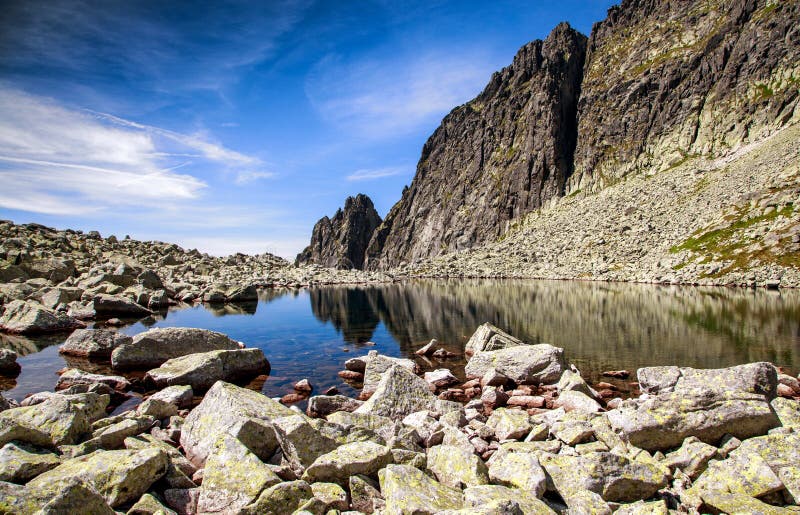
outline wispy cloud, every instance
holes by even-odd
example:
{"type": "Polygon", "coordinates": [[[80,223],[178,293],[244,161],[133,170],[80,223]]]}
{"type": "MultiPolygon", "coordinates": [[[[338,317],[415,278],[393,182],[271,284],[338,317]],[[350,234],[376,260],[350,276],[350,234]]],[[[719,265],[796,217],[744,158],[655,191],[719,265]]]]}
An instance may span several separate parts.
{"type": "Polygon", "coordinates": [[[81,214],[117,209],[121,206],[143,206],[162,210],[167,204],[200,198],[208,184],[194,174],[177,172],[192,169],[192,164],[214,163],[224,169],[259,178],[267,173],[251,170],[261,162],[257,158],[237,152],[197,135],[186,135],[108,115],[67,108],[50,99],[32,95],[0,85],[0,177],[3,186],[0,192],[0,207],[49,214],[81,214]]]}
{"type": "Polygon", "coordinates": [[[401,175],[409,175],[414,172],[412,167],[396,166],[398,167],[388,167],[368,169],[360,169],[346,176],[346,181],[366,181],[375,180],[383,178],[401,175]]]}
{"type": "Polygon", "coordinates": [[[240,186],[247,185],[251,183],[262,179],[266,179],[275,177],[275,174],[271,172],[255,171],[241,171],[243,172],[238,172],[234,181],[236,185],[240,186]]]}
{"type": "Polygon", "coordinates": [[[388,59],[377,56],[350,62],[337,55],[328,55],[315,66],[306,80],[305,91],[310,102],[326,121],[357,132],[365,137],[384,138],[407,133],[438,120],[451,109],[475,96],[487,82],[496,65],[489,57],[478,50],[473,52],[432,52],[388,59]]]}

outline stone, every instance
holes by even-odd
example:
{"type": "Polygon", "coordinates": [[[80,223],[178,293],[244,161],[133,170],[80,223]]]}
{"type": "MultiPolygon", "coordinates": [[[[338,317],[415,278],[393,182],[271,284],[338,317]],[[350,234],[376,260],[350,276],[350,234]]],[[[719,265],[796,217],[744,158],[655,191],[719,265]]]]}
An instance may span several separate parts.
{"type": "Polygon", "coordinates": [[[55,493],[61,491],[64,485],[75,480],[80,481],[85,486],[96,490],[110,506],[115,507],[138,500],[148,489],[150,485],[165,474],[168,464],[168,456],[160,449],[146,449],[137,451],[122,450],[100,451],[66,461],[60,465],[38,476],[27,484],[29,489],[55,493]]]}
{"type": "Polygon", "coordinates": [[[736,450],[726,460],[713,460],[708,463],[708,467],[697,479],[692,486],[692,490],[702,495],[702,491],[719,490],[735,493],[740,493],[753,497],[760,497],[783,489],[784,485],[765,460],[755,452],[740,452],[736,450]]]}
{"type": "Polygon", "coordinates": [[[137,276],[137,280],[140,285],[147,289],[152,290],[159,290],[164,289],[164,285],[161,279],[155,271],[151,270],[144,270],[137,276]]]}
{"type": "Polygon", "coordinates": [[[197,504],[200,492],[200,488],[181,488],[177,489],[165,489],[164,494],[165,502],[180,515],[193,515],[197,513],[197,504]]]}
{"type": "Polygon", "coordinates": [[[778,425],[778,420],[764,396],[740,391],[724,392],[710,390],[696,393],[682,392],[666,393],[651,397],[633,406],[626,406],[610,411],[606,414],[611,426],[633,445],[650,451],[670,449],[681,444],[686,437],[695,436],[705,443],[716,444],[727,433],[741,439],[765,434],[769,429],[778,425]]]}
{"type": "Polygon", "coordinates": [[[130,343],[133,339],[129,336],[115,331],[100,329],[76,329],[67,339],[59,349],[59,353],[70,355],[95,359],[110,359],[112,351],[117,347],[121,345],[130,343]]]}
{"type": "Polygon", "coordinates": [[[361,474],[369,476],[376,473],[392,461],[392,452],[388,447],[368,442],[356,442],[342,445],[330,452],[319,457],[308,467],[303,475],[303,479],[312,482],[330,482],[346,484],[350,476],[361,474]]]}
{"type": "Polygon", "coordinates": [[[151,395],[148,400],[156,400],[175,405],[179,408],[186,408],[192,405],[194,395],[191,386],[185,385],[176,385],[167,387],[151,395]]]}
{"type": "Polygon", "coordinates": [[[515,346],[525,345],[525,343],[487,322],[479,326],[467,342],[465,346],[465,353],[470,355],[478,352],[499,350],[515,346]]]}
{"type": "Polygon", "coordinates": [[[481,377],[480,382],[481,386],[485,388],[489,386],[504,387],[512,381],[508,377],[501,373],[499,373],[495,368],[491,368],[481,377]]]}
{"type": "Polygon", "coordinates": [[[0,318],[0,331],[17,334],[32,334],[66,331],[86,327],[84,323],[62,312],[53,311],[36,302],[30,301],[15,300],[6,304],[0,318]]]}
{"type": "Polygon", "coordinates": [[[495,351],[480,352],[472,356],[465,367],[465,372],[468,377],[482,377],[488,370],[493,368],[518,384],[535,384],[542,383],[549,384],[558,381],[566,367],[566,363],[563,354],[563,349],[546,344],[515,346],[495,351]]]}
{"type": "Polygon", "coordinates": [[[152,397],[143,401],[136,409],[136,414],[144,416],[149,416],[159,420],[167,418],[178,414],[178,407],[174,404],[157,399],[159,398],[153,399],[152,397]]]}
{"type": "Polygon", "coordinates": [[[435,348],[438,343],[437,339],[431,339],[430,342],[425,345],[416,351],[415,350],[415,354],[421,356],[430,356],[435,352],[436,348],[435,348]]]}
{"type": "Polygon", "coordinates": [[[578,390],[565,390],[560,393],[556,403],[556,405],[564,408],[566,412],[576,411],[587,414],[598,413],[603,410],[600,404],[588,395],[578,390]]]}
{"type": "Polygon", "coordinates": [[[361,512],[368,514],[374,513],[374,500],[384,501],[379,488],[379,484],[366,476],[362,475],[354,475],[349,478],[348,489],[350,493],[352,508],[361,512]]]}
{"type": "Polygon", "coordinates": [[[126,438],[137,435],[150,430],[155,421],[152,417],[142,416],[143,417],[127,418],[115,423],[97,430],[93,434],[93,439],[97,441],[100,447],[107,449],[116,449],[123,446],[126,438]]]}
{"type": "Polygon", "coordinates": [[[468,452],[458,447],[443,445],[439,445],[429,449],[427,455],[427,469],[433,473],[440,483],[455,488],[463,488],[485,484],[489,483],[489,472],[484,462],[472,452],[468,452]]]}
{"type": "Polygon", "coordinates": [[[220,333],[202,329],[188,328],[155,328],[136,335],[130,343],[119,345],[112,353],[111,359],[113,368],[126,369],[146,369],[159,366],[168,360],[190,354],[222,350],[236,350],[240,348],[237,342],[220,333]]]}
{"type": "Polygon", "coordinates": [[[623,504],[615,511],[615,515],[669,515],[669,510],[665,501],[662,499],[660,500],[647,502],[643,501],[638,501],[634,503],[627,504],[623,504]]]}
{"type": "Polygon", "coordinates": [[[598,398],[598,394],[588,385],[579,372],[568,369],[564,371],[557,384],[557,390],[560,395],[567,391],[577,391],[595,400],[598,398]]]}
{"type": "Polygon", "coordinates": [[[308,416],[314,418],[325,417],[335,412],[342,411],[350,412],[354,411],[364,403],[362,401],[341,395],[322,395],[320,396],[313,396],[308,399],[308,404],[306,412],[308,416]]]}
{"type": "Polygon", "coordinates": [[[443,388],[458,383],[459,381],[452,373],[449,369],[438,369],[431,372],[425,372],[423,379],[435,388],[443,388]]]}
{"type": "Polygon", "coordinates": [[[401,419],[413,412],[429,409],[435,411],[442,406],[431,392],[426,382],[404,367],[396,364],[384,372],[373,395],[353,413],[378,415],[394,419],[401,419]]]}
{"type": "Polygon", "coordinates": [[[775,397],[770,403],[778,418],[781,426],[786,427],[800,428],[800,401],[792,399],[788,399],[780,397],[775,397]]]}
{"type": "Polygon", "coordinates": [[[770,400],[775,397],[777,386],[777,371],[771,363],[759,362],[720,369],[696,369],[685,367],[651,367],[641,368],[637,371],[637,375],[641,391],[650,394],[678,392],[711,391],[721,391],[725,392],[736,391],[765,395],[770,400]]]}
{"type": "Polygon", "coordinates": [[[313,497],[313,491],[310,485],[305,481],[299,480],[279,483],[264,490],[254,502],[248,505],[241,511],[242,515],[283,515],[291,513],[297,510],[313,497]]]}
{"type": "Polygon", "coordinates": [[[293,385],[294,390],[299,392],[309,394],[313,389],[313,387],[307,379],[303,379],[293,385]]]}
{"type": "Polygon", "coordinates": [[[488,408],[494,410],[505,406],[510,397],[501,389],[494,387],[487,387],[482,390],[481,399],[482,403],[488,408]]]}
{"type": "Polygon", "coordinates": [[[176,512],[168,508],[163,504],[153,495],[149,493],[145,493],[141,497],[128,511],[125,515],[177,515],[176,512]]]}
{"type": "Polygon", "coordinates": [[[59,376],[55,388],[57,390],[63,390],[76,385],[91,385],[97,383],[104,384],[117,391],[125,391],[131,388],[131,383],[125,377],[119,376],[94,374],[74,368],[69,368],[59,376]]]}
{"type": "Polygon", "coordinates": [[[44,447],[54,447],[74,444],[88,431],[93,420],[103,413],[110,400],[109,396],[88,393],[76,395],[65,395],[51,394],[38,404],[10,409],[0,412],[0,445],[16,440],[44,447]]]}
{"type": "Polygon", "coordinates": [[[530,491],[498,485],[480,485],[467,488],[464,491],[464,501],[465,509],[479,509],[492,503],[499,501],[513,501],[519,504],[520,509],[520,513],[528,515],[554,515],[556,512],[538,498],[530,491]]]}
{"type": "Polygon", "coordinates": [[[237,438],[262,460],[268,460],[279,446],[274,430],[271,424],[272,419],[295,414],[292,410],[259,393],[220,381],[216,383],[206,394],[201,403],[190,412],[186,419],[181,432],[180,441],[188,459],[198,467],[202,467],[208,455],[220,435],[226,433],[237,438]]]}
{"type": "Polygon", "coordinates": [[[54,515],[78,513],[88,515],[115,515],[115,511],[106,503],[103,497],[92,488],[84,485],[79,480],[73,480],[63,484],[60,491],[38,491],[10,483],[0,482],[0,513],[54,515]]]}
{"type": "Polygon", "coordinates": [[[375,351],[370,351],[368,356],[364,373],[362,395],[374,393],[378,386],[385,372],[396,365],[400,366],[414,373],[416,370],[416,364],[411,359],[396,358],[380,355],[375,351]]]}
{"type": "Polygon", "coordinates": [[[50,452],[45,451],[17,442],[9,442],[0,449],[0,481],[23,484],[40,474],[54,468],[60,464],[60,460],[58,456],[50,452]]]}
{"type": "Polygon", "coordinates": [[[518,439],[523,437],[531,431],[532,427],[529,416],[525,411],[502,408],[494,410],[485,424],[493,429],[495,434],[499,440],[514,439],[518,439]]]}
{"type": "Polygon", "coordinates": [[[141,450],[151,448],[156,448],[165,452],[168,456],[170,464],[164,477],[170,488],[194,488],[194,486],[186,483],[186,479],[194,475],[198,469],[186,459],[180,451],[173,446],[157,438],[151,434],[144,433],[133,437],[129,437],[125,439],[124,444],[126,449],[133,450],[141,450]],[[172,486],[178,483],[183,483],[186,485],[172,486]]]}
{"type": "Polygon", "coordinates": [[[312,491],[315,498],[323,502],[326,510],[347,510],[349,506],[348,497],[347,493],[340,485],[333,483],[316,482],[311,484],[312,491]]]}
{"type": "Polygon", "coordinates": [[[121,297],[107,294],[98,294],[92,298],[93,307],[98,317],[107,318],[115,317],[136,318],[144,317],[152,314],[152,311],[141,305],[125,297],[121,297]]]}
{"type": "Polygon", "coordinates": [[[511,407],[516,406],[528,409],[544,408],[547,400],[541,396],[516,395],[508,398],[506,405],[511,407]]]}
{"type": "Polygon", "coordinates": [[[203,513],[227,513],[234,512],[255,501],[263,490],[281,482],[280,478],[242,443],[231,435],[223,434],[215,444],[205,463],[202,484],[198,500],[198,512],[203,513]]]}
{"type": "Polygon", "coordinates": [[[535,454],[522,452],[505,452],[492,462],[488,470],[489,477],[492,483],[516,488],[529,493],[539,499],[545,491],[547,480],[545,474],[535,454]]]}
{"type": "Polygon", "coordinates": [[[718,451],[716,447],[702,442],[694,437],[688,437],[684,441],[680,448],[667,454],[663,462],[664,465],[672,470],[679,469],[691,479],[694,480],[704,471],[709,461],[718,456],[718,451]]]}
{"type": "Polygon", "coordinates": [[[21,370],[21,366],[17,362],[17,353],[9,349],[0,348],[0,374],[10,376],[17,376],[21,370]]]}
{"type": "Polygon", "coordinates": [[[745,494],[739,493],[729,493],[718,490],[712,490],[703,492],[702,499],[705,505],[709,506],[722,513],[733,513],[771,515],[787,515],[791,512],[783,508],[767,504],[759,500],[745,494]]]}
{"type": "Polygon", "coordinates": [[[444,510],[461,509],[464,503],[463,495],[460,490],[443,485],[432,479],[416,468],[405,465],[388,465],[379,473],[380,489],[386,502],[385,513],[389,515],[415,514],[424,515],[431,515],[444,510]]]}
{"type": "Polygon", "coordinates": [[[324,217],[317,222],[313,229],[310,244],[296,258],[295,264],[318,264],[326,267],[342,269],[363,269],[367,246],[374,231],[382,221],[368,196],[359,194],[354,197],[347,197],[343,210],[339,209],[332,218],[324,217]]]}
{"type": "Polygon", "coordinates": [[[149,370],[145,376],[145,380],[150,382],[158,388],[179,385],[190,385],[194,391],[205,391],[218,381],[232,381],[252,377],[269,372],[270,366],[261,349],[253,348],[236,350],[221,350],[190,354],[167,360],[158,368],[149,370]]]}
{"type": "Polygon", "coordinates": [[[274,429],[284,457],[298,477],[321,456],[334,450],[338,446],[334,440],[324,435],[308,423],[303,415],[294,415],[286,417],[272,419],[272,425],[274,429]]]}

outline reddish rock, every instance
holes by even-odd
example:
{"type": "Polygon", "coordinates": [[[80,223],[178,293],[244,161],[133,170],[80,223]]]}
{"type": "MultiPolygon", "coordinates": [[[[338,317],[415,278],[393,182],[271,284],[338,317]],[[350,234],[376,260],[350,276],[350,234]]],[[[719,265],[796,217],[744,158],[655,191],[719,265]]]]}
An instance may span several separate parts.
{"type": "Polygon", "coordinates": [[[166,489],[164,492],[164,499],[167,505],[175,511],[179,515],[191,515],[197,513],[197,504],[201,488],[192,488],[190,489],[166,489]]]}
{"type": "Polygon", "coordinates": [[[312,393],[313,387],[307,379],[302,379],[293,385],[294,390],[298,392],[305,393],[312,393]]]}
{"type": "Polygon", "coordinates": [[[464,391],[459,389],[449,389],[438,395],[439,399],[445,400],[465,403],[469,400],[466,395],[464,391]]]}
{"type": "Polygon", "coordinates": [[[506,404],[509,406],[519,406],[525,408],[540,408],[544,406],[546,401],[544,397],[539,396],[521,395],[509,397],[506,404]]]}
{"type": "Polygon", "coordinates": [[[415,354],[421,356],[426,356],[434,354],[434,348],[438,343],[436,339],[432,339],[430,342],[415,352],[415,354]]]}
{"type": "Polygon", "coordinates": [[[791,387],[781,383],[777,384],[777,392],[778,396],[785,397],[793,397],[795,394],[794,390],[791,387]]]}
{"type": "Polygon", "coordinates": [[[533,389],[529,386],[522,385],[517,387],[516,389],[509,392],[507,392],[511,397],[518,396],[529,396],[533,395],[533,389]]]}
{"type": "Polygon", "coordinates": [[[616,392],[610,389],[603,389],[597,391],[598,394],[601,399],[609,399],[614,397],[618,395],[618,392],[616,392]]]}
{"type": "Polygon", "coordinates": [[[472,387],[464,390],[464,394],[466,395],[468,399],[472,399],[481,395],[481,389],[478,387],[472,387]]]}
{"type": "Polygon", "coordinates": [[[361,392],[360,392],[357,398],[362,401],[367,401],[373,395],[374,391],[363,391],[361,392]]]}
{"type": "Polygon", "coordinates": [[[600,390],[606,389],[613,390],[617,390],[618,388],[614,385],[610,383],[601,381],[595,384],[595,389],[600,390]]]}
{"type": "Polygon", "coordinates": [[[467,381],[461,385],[460,386],[461,389],[467,390],[467,389],[480,386],[480,380],[478,379],[474,379],[467,381]]]}
{"type": "Polygon", "coordinates": [[[615,378],[622,379],[626,379],[630,376],[630,372],[626,370],[619,370],[615,371],[606,371],[602,373],[602,376],[615,378]]]}
{"type": "Polygon", "coordinates": [[[434,357],[440,359],[445,359],[457,356],[457,354],[446,350],[447,349],[441,348],[440,348],[431,355],[434,357]]]}
{"type": "Polygon", "coordinates": [[[347,381],[356,382],[363,382],[364,377],[363,373],[350,370],[344,370],[339,372],[338,371],[338,376],[347,381]]]}
{"type": "Polygon", "coordinates": [[[322,393],[327,396],[331,396],[339,394],[340,392],[337,387],[333,386],[327,389],[322,393]]]}
{"type": "Polygon", "coordinates": [[[485,388],[481,396],[481,401],[483,402],[484,406],[493,410],[505,406],[509,398],[507,394],[498,388],[485,388]]]}
{"type": "Polygon", "coordinates": [[[285,394],[280,400],[280,403],[287,405],[296,403],[305,400],[308,396],[296,393],[285,394]]]}

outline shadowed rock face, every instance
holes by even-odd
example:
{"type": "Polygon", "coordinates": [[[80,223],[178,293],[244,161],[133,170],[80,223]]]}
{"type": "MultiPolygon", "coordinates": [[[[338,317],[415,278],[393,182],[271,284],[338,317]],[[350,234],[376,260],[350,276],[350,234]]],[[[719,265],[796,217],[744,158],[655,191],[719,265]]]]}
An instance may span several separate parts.
{"type": "Polygon", "coordinates": [[[800,3],[751,0],[684,2],[657,0],[624,0],[621,5],[611,8],[606,19],[594,26],[588,47],[579,110],[578,142],[575,157],[575,174],[568,189],[597,190],[615,182],[627,174],[648,170],[657,171],[694,155],[717,155],[742,144],[759,139],[797,117],[798,89],[800,73],[800,3]]]}
{"type": "Polygon", "coordinates": [[[330,220],[326,215],[316,223],[313,230],[310,244],[296,258],[296,264],[316,264],[331,268],[348,269],[363,269],[366,248],[374,231],[381,224],[381,219],[374,207],[370,198],[362,194],[352,197],[348,197],[345,202],[344,210],[339,209],[330,220]]]}
{"type": "Polygon", "coordinates": [[[385,269],[399,264],[469,247],[496,237],[506,229],[508,222],[537,208],[552,198],[561,196],[570,173],[576,133],[576,112],[587,38],[562,23],[543,41],[537,40],[521,48],[511,65],[494,74],[486,88],[477,98],[453,110],[424,145],[414,180],[373,236],[367,254],[367,269],[385,269]]]}

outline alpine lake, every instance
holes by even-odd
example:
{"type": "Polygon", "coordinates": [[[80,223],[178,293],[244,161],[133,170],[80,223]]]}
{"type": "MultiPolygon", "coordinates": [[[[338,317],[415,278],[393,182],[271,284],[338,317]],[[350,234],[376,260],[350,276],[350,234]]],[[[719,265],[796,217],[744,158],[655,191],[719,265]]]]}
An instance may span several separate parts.
{"type": "MultiPolygon", "coordinates": [[[[800,370],[800,290],[778,291],[586,282],[494,280],[417,280],[391,284],[261,290],[259,301],[245,304],[175,306],[166,311],[119,328],[131,336],[154,327],[196,327],[217,331],[264,351],[272,371],[247,385],[275,398],[291,392],[293,383],[306,377],[314,386],[315,395],[334,385],[345,395],[356,396],[358,391],[338,377],[345,360],[375,350],[384,355],[415,358],[424,371],[448,367],[458,378],[464,378],[464,345],[478,326],[487,321],[529,343],[549,343],[564,348],[568,361],[576,365],[590,382],[602,381],[602,371],[626,369],[634,382],[636,369],[643,366],[674,365],[701,368],[717,368],[758,361],[770,361],[794,375],[800,370]],[[414,352],[433,338],[456,356],[440,360],[414,356],[414,352]]],[[[59,355],[58,349],[69,333],[39,337],[0,335],[0,346],[17,351],[22,371],[18,377],[0,379],[4,395],[19,401],[32,392],[53,390],[59,370],[70,365],[92,372],[113,373],[108,364],[79,361],[59,355]]]]}

